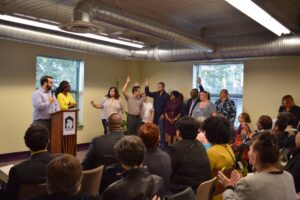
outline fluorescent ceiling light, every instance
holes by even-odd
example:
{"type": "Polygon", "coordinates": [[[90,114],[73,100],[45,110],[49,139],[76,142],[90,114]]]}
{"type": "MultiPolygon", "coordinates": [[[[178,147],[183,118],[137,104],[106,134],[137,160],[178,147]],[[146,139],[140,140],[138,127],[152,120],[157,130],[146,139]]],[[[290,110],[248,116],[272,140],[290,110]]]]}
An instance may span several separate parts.
{"type": "Polygon", "coordinates": [[[4,15],[0,14],[0,19],[3,20],[7,21],[35,27],[42,28],[49,30],[51,30],[66,33],[82,37],[94,39],[122,45],[137,48],[142,48],[144,47],[143,43],[136,41],[136,43],[117,39],[110,38],[102,35],[97,35],[89,33],[80,33],[68,32],[60,29],[57,25],[53,25],[48,23],[39,22],[34,20],[17,17],[8,15],[4,15]]]}
{"type": "Polygon", "coordinates": [[[225,0],[234,7],[242,12],[257,22],[277,35],[280,36],[283,34],[288,34],[292,32],[277,21],[265,11],[253,2],[250,0],[225,0]]]}

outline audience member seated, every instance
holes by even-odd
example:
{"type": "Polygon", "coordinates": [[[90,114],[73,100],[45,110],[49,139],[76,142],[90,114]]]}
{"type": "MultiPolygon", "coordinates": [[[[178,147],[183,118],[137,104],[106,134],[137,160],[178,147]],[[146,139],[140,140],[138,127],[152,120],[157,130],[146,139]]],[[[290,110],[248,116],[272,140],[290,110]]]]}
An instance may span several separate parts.
{"type": "MultiPolygon", "coordinates": [[[[212,147],[207,150],[208,156],[210,163],[210,165],[212,177],[216,176],[218,172],[219,171],[225,168],[229,168],[235,166],[236,160],[234,153],[232,149],[228,143],[229,142],[230,130],[230,124],[226,118],[222,117],[210,117],[204,121],[204,124],[203,129],[206,135],[207,140],[212,144],[212,147]]],[[[222,199],[222,194],[215,196],[214,199],[222,199]]]]}
{"type": "Polygon", "coordinates": [[[236,131],[236,136],[234,141],[232,145],[231,146],[236,156],[237,161],[246,162],[248,162],[248,149],[247,151],[248,146],[245,146],[244,143],[250,135],[251,131],[249,124],[251,121],[249,114],[244,112],[239,115],[238,120],[240,124],[237,130],[236,131]]]}
{"type": "Polygon", "coordinates": [[[121,127],[122,121],[122,117],[117,113],[112,113],[108,118],[108,134],[102,135],[94,138],[91,142],[90,146],[86,155],[82,163],[83,170],[89,170],[97,167],[104,164],[105,168],[103,173],[102,180],[100,186],[100,194],[112,183],[120,179],[122,177],[115,176],[116,171],[122,172],[123,170],[118,162],[115,157],[114,150],[114,146],[124,135],[123,128],[121,127]],[[115,174],[111,174],[111,172],[114,173],[115,174]]]}
{"type": "Polygon", "coordinates": [[[267,132],[271,131],[273,126],[273,122],[271,117],[266,115],[261,115],[263,116],[260,116],[257,123],[256,122],[257,130],[255,132],[250,135],[250,139],[253,140],[254,140],[263,133],[266,132],[267,132]]]}
{"type": "Polygon", "coordinates": [[[166,194],[168,195],[170,190],[170,181],[172,172],[171,165],[171,160],[168,154],[160,149],[158,146],[159,146],[159,138],[160,134],[158,126],[152,123],[147,123],[143,125],[142,125],[139,130],[139,135],[143,141],[147,149],[147,152],[145,156],[144,163],[144,164],[147,168],[151,174],[154,174],[159,176],[163,178],[165,189],[166,194]]]}
{"type": "Polygon", "coordinates": [[[82,177],[82,167],[79,160],[75,157],[69,154],[65,154],[56,158],[50,162],[47,168],[47,186],[49,194],[47,194],[31,198],[31,200],[96,200],[100,198],[82,194],[80,192],[82,177]]]}
{"type": "Polygon", "coordinates": [[[126,171],[123,175],[122,179],[110,185],[104,192],[103,196],[103,200],[134,200],[132,199],[141,200],[152,199],[156,195],[163,199],[164,193],[164,186],[162,178],[156,175],[151,175],[147,169],[143,167],[143,162],[146,152],[146,148],[141,139],[137,136],[126,136],[116,143],[115,147],[116,157],[126,171]]]}
{"type": "Polygon", "coordinates": [[[49,143],[49,131],[45,126],[38,124],[34,124],[36,125],[32,125],[26,130],[24,138],[26,146],[30,149],[31,153],[31,158],[11,168],[9,173],[9,177],[8,182],[4,191],[1,191],[1,200],[5,199],[10,200],[14,200],[18,199],[21,184],[40,184],[46,182],[46,168],[48,163],[55,157],[47,151],[47,147],[49,143]]]}
{"type": "Polygon", "coordinates": [[[179,141],[170,146],[168,152],[171,158],[172,170],[171,186],[171,190],[174,194],[188,187],[191,187],[195,191],[199,185],[201,183],[210,179],[210,166],[208,158],[207,153],[202,143],[201,143],[196,139],[198,132],[199,128],[199,124],[197,120],[189,116],[185,116],[178,120],[176,124],[176,130],[179,141]]]}
{"type": "Polygon", "coordinates": [[[231,176],[232,177],[228,178],[221,172],[218,173],[219,182],[224,185],[226,189],[222,196],[224,200],[271,200],[281,200],[285,199],[292,200],[296,200],[297,197],[294,185],[293,178],[290,173],[278,169],[279,150],[276,144],[276,139],[275,135],[271,134],[270,132],[266,132],[257,137],[254,141],[250,147],[249,155],[250,163],[254,166],[257,171],[257,173],[242,178],[240,174],[236,170],[232,172],[231,176]]]}
{"type": "Polygon", "coordinates": [[[280,114],[279,115],[274,125],[274,132],[277,138],[277,142],[279,149],[286,148],[288,148],[288,141],[289,133],[286,129],[288,125],[288,122],[286,117],[280,114]]]}
{"type": "Polygon", "coordinates": [[[277,119],[282,118],[286,118],[287,124],[287,126],[285,130],[286,131],[290,134],[288,135],[294,135],[295,133],[296,128],[297,130],[298,123],[297,118],[292,114],[288,112],[283,112],[278,114],[277,119]]]}
{"type": "Polygon", "coordinates": [[[297,125],[300,120],[300,107],[296,105],[295,104],[293,97],[291,95],[287,95],[283,97],[282,98],[282,104],[279,108],[279,113],[284,112],[288,112],[294,115],[297,119],[297,125]]]}
{"type": "Polygon", "coordinates": [[[296,147],[297,148],[293,155],[292,154],[292,158],[290,159],[285,167],[285,169],[291,173],[294,179],[296,191],[298,194],[300,191],[300,133],[299,131],[296,135],[295,139],[296,147]]]}
{"type": "Polygon", "coordinates": [[[251,129],[250,128],[249,123],[251,123],[251,120],[249,114],[244,112],[245,113],[241,113],[238,117],[238,120],[240,124],[236,132],[236,135],[237,137],[240,136],[240,141],[244,141],[242,140],[251,133],[251,129]]]}

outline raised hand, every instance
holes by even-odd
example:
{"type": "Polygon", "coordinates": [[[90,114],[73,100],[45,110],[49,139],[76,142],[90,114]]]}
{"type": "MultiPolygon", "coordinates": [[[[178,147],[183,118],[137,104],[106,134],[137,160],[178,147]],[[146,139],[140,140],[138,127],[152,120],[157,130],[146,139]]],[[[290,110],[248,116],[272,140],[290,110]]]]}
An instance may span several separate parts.
{"type": "Polygon", "coordinates": [[[197,83],[200,85],[202,85],[202,81],[200,77],[197,78],[197,83]]]}
{"type": "Polygon", "coordinates": [[[126,83],[130,83],[131,81],[130,76],[127,76],[126,83]]]}
{"type": "Polygon", "coordinates": [[[145,86],[148,87],[149,85],[149,79],[146,79],[145,82],[145,86]]]}

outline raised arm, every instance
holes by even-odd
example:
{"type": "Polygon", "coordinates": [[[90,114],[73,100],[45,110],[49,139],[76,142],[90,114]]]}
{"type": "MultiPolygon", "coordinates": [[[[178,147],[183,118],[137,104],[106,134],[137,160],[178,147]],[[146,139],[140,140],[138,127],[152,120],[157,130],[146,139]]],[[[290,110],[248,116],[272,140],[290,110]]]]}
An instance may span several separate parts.
{"type": "Polygon", "coordinates": [[[145,92],[146,96],[152,97],[153,98],[154,97],[154,93],[152,92],[150,92],[149,87],[149,81],[147,78],[145,81],[145,92]]]}
{"type": "Polygon", "coordinates": [[[129,76],[128,75],[125,83],[122,89],[122,94],[124,95],[126,100],[127,100],[127,99],[129,95],[126,91],[128,87],[128,85],[130,82],[131,81],[129,76]]]}
{"type": "Polygon", "coordinates": [[[93,107],[97,109],[103,109],[103,106],[101,104],[97,104],[93,101],[90,102],[93,107]]]}
{"type": "Polygon", "coordinates": [[[205,91],[203,86],[202,85],[202,81],[200,77],[197,78],[197,84],[198,82],[200,92],[201,92],[205,91]]]}

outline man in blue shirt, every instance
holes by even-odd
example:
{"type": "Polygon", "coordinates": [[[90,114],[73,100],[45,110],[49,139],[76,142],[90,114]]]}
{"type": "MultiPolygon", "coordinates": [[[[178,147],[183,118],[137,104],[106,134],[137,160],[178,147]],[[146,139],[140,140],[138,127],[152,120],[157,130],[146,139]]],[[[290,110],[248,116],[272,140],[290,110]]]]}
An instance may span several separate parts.
{"type": "Polygon", "coordinates": [[[47,127],[50,132],[51,128],[51,113],[53,113],[60,110],[59,105],[54,95],[52,94],[51,89],[53,85],[53,79],[51,76],[45,75],[40,79],[40,83],[41,87],[34,92],[32,96],[32,101],[34,110],[33,113],[33,123],[36,124],[41,124],[47,127]]]}
{"type": "Polygon", "coordinates": [[[165,148],[166,146],[165,138],[164,121],[164,109],[167,102],[170,98],[169,94],[165,91],[165,84],[162,82],[157,83],[157,91],[155,92],[150,92],[149,87],[149,82],[147,79],[145,82],[145,95],[153,98],[154,110],[154,123],[158,125],[160,129],[160,140],[161,138],[160,144],[161,148],[165,148]]]}

